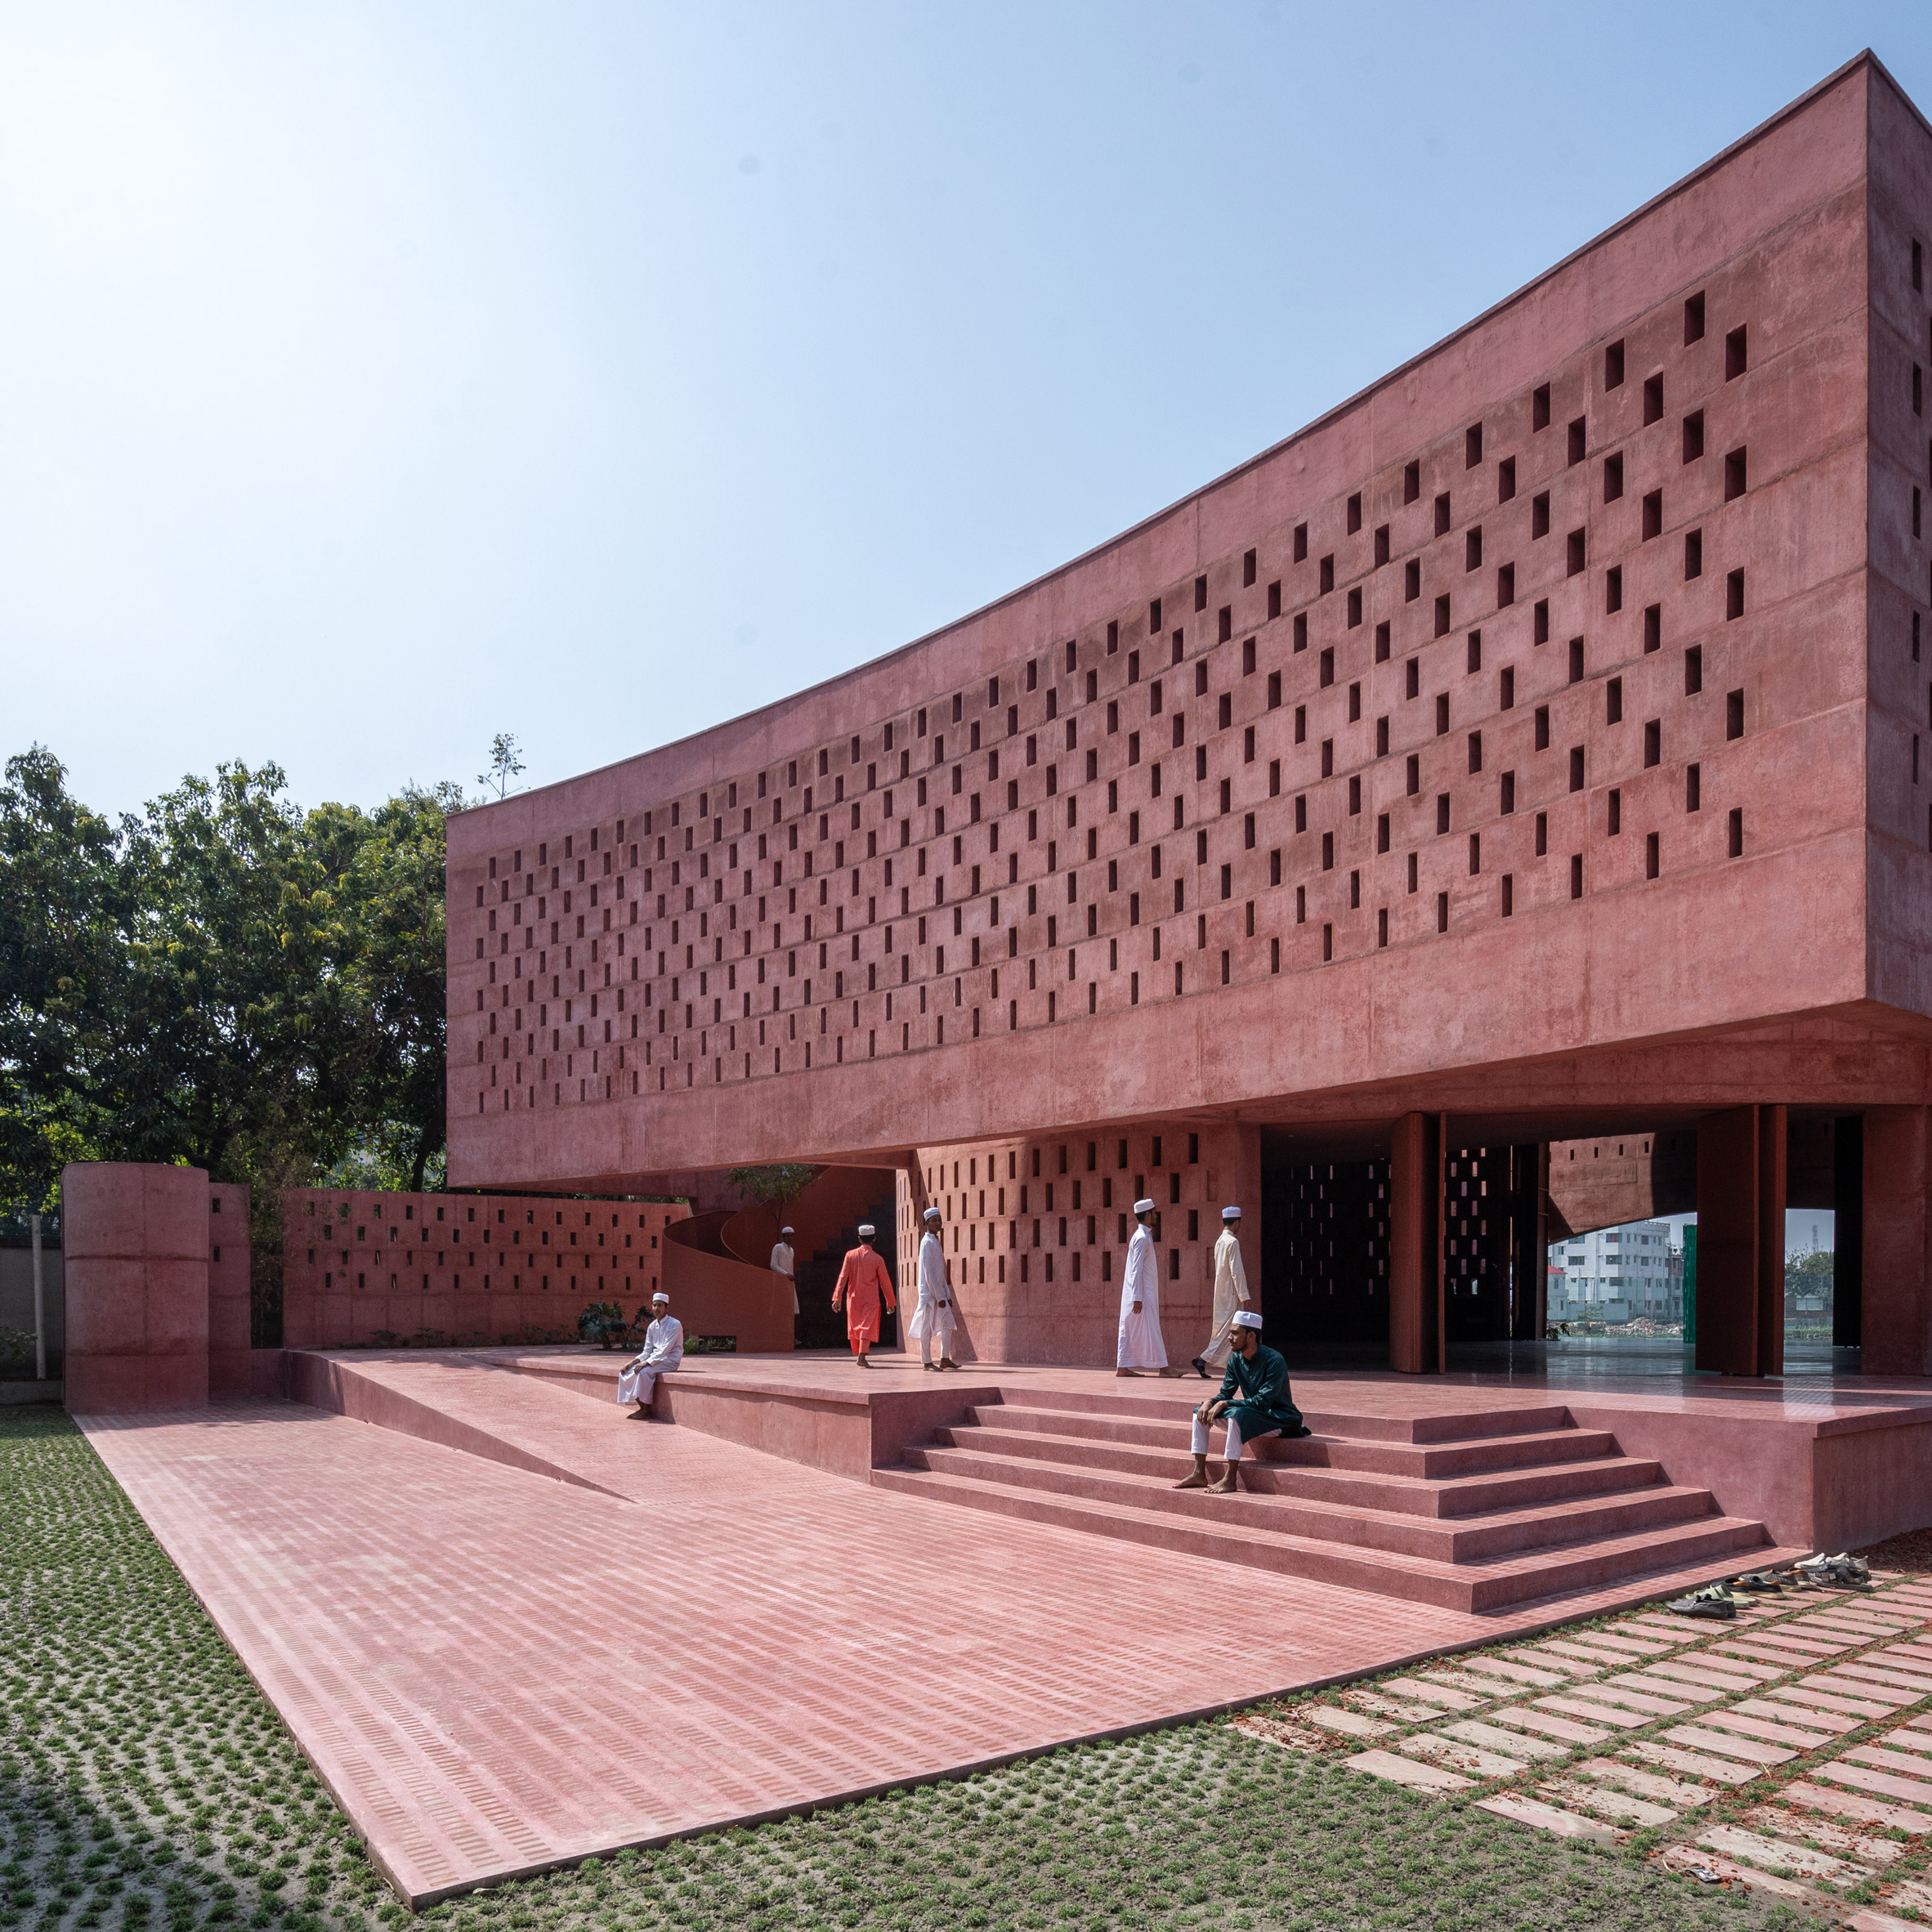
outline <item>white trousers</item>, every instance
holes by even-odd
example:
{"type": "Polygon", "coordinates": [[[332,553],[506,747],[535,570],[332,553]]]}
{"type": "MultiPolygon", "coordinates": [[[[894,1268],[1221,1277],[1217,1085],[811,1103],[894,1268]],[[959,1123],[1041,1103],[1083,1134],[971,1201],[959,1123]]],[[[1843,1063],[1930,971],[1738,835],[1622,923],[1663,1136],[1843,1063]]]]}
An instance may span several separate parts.
{"type": "Polygon", "coordinates": [[[635,1401],[649,1408],[653,1403],[655,1384],[660,1371],[633,1364],[620,1371],[618,1384],[618,1399],[621,1404],[635,1401]]]}
{"type": "MultiPolygon", "coordinates": [[[[931,1362],[933,1336],[922,1333],[918,1338],[921,1360],[924,1363],[931,1362]]],[[[950,1349],[953,1330],[948,1329],[939,1336],[940,1351],[942,1359],[950,1359],[950,1349]]]]}
{"type": "MultiPolygon", "coordinates": [[[[1220,1419],[1226,1430],[1226,1460],[1231,1464],[1240,1460],[1244,1445],[1238,1423],[1232,1415],[1220,1419]]],[[[1197,1410],[1192,1419],[1192,1451],[1195,1456],[1205,1456],[1209,1451],[1210,1424],[1204,1421],[1197,1410]]],[[[1259,1439],[1281,1433],[1278,1426],[1261,1431],[1253,1439],[1259,1439]]]]}

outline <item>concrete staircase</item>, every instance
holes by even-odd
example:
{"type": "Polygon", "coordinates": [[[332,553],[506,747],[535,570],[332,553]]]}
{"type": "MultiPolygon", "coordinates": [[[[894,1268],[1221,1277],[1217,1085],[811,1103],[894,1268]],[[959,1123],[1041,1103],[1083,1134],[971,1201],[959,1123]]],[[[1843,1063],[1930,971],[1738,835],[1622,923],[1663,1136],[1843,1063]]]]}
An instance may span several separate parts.
{"type": "Polygon", "coordinates": [[[1771,1541],[1762,1523],[1721,1515],[1709,1491],[1673,1485],[1657,1462],[1623,1456],[1609,1432],[1579,1429],[1560,1404],[1420,1416],[1307,1413],[1308,1440],[1263,1440],[1242,1460],[1243,1492],[1223,1498],[1171,1487],[1189,1467],[1187,1415],[1200,1395],[1058,1393],[1031,1389],[970,1411],[965,1424],[941,1429],[897,1467],[874,1470],[874,1483],[915,1494],[1465,1612],[1499,1611],[1543,1598],[1709,1565],[1714,1576],[1765,1560],[1771,1541]]]}

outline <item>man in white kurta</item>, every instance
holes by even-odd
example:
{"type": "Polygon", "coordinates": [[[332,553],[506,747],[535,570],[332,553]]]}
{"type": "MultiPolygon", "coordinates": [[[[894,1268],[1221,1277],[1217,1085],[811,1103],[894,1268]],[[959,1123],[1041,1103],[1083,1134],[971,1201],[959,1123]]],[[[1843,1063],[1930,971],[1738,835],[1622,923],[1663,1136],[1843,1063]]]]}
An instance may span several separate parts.
{"type": "Polygon", "coordinates": [[[1214,1281],[1213,1325],[1209,1345],[1190,1363],[1205,1380],[1224,1370],[1232,1344],[1231,1326],[1235,1315],[1250,1304],[1238,1236],[1241,1216],[1238,1205],[1228,1205],[1222,1210],[1223,1229],[1214,1250],[1214,1281]]]}
{"type": "Polygon", "coordinates": [[[801,1313],[795,1281],[795,1259],[790,1240],[794,1230],[788,1226],[781,1230],[780,1237],[771,1250],[769,1265],[771,1271],[784,1277],[791,1288],[794,1316],[801,1313]]]}
{"type": "Polygon", "coordinates": [[[1169,1368],[1160,1322],[1158,1259],[1152,1230],[1156,1204],[1149,1198],[1134,1204],[1138,1226],[1129,1244],[1123,1268],[1116,1373],[1122,1377],[1151,1373],[1174,1376],[1180,1371],[1169,1368]]]}
{"type": "Polygon", "coordinates": [[[680,1322],[669,1313],[669,1295],[660,1290],[652,1297],[653,1319],[646,1329],[644,1344],[637,1356],[620,1371],[617,1393],[620,1403],[636,1402],[642,1414],[653,1407],[657,1378],[680,1366],[683,1350],[683,1333],[680,1322]]]}
{"type": "Polygon", "coordinates": [[[917,1275],[918,1302],[907,1332],[919,1342],[923,1369],[941,1371],[959,1367],[950,1353],[957,1324],[955,1309],[946,1272],[941,1232],[941,1215],[938,1208],[928,1208],[924,1217],[925,1229],[919,1250],[917,1275]],[[933,1339],[939,1339],[941,1359],[936,1365],[930,1357],[933,1339]]]}

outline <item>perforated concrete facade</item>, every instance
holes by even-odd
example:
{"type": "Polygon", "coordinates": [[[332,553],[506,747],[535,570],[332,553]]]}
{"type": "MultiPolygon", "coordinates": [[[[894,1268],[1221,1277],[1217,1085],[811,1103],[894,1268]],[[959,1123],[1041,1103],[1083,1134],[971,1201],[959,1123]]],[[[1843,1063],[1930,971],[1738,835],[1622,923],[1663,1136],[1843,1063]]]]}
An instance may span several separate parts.
{"type": "Polygon", "coordinates": [[[1364,1126],[1416,1108],[1556,1134],[1772,1098],[1836,1107],[1929,1098],[1924,940],[1932,821],[1924,539],[1932,137],[1880,68],[1862,59],[1670,192],[1437,348],[1197,495],[971,619],[828,684],[678,745],[460,817],[450,827],[452,1178],[603,1186],[658,1169],[798,1156],[900,1161],[989,1138],[1110,1134],[1132,1122],[1364,1126]]]}

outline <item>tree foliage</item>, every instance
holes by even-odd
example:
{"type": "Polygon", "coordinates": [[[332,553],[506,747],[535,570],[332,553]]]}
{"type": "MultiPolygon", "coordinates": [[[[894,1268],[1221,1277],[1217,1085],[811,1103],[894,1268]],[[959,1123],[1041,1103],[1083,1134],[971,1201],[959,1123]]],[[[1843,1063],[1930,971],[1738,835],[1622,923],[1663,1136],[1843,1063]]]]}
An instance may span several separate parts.
{"type": "Polygon", "coordinates": [[[116,826],[72,798],[54,754],[40,747],[8,760],[0,791],[0,1201],[47,1203],[64,1162],[78,1157],[187,1163],[264,1194],[325,1171],[358,1148],[378,1148],[392,1169],[419,1187],[444,1142],[444,821],[463,801],[457,787],[406,790],[373,812],[333,803],[305,812],[288,800],[279,767],[221,765],[212,779],[190,777],[116,826]]]}

